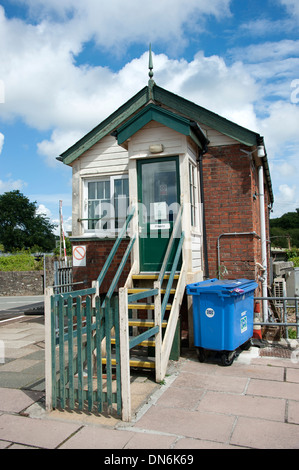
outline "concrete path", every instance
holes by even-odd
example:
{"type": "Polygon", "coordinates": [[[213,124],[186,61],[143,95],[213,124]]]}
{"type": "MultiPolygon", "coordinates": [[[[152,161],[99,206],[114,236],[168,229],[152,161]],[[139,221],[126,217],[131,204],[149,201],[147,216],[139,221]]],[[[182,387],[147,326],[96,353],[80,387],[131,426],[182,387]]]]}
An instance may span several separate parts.
{"type": "Polygon", "coordinates": [[[177,451],[177,455],[182,455],[182,451],[188,449],[190,454],[196,449],[290,449],[299,448],[299,360],[298,348],[287,358],[260,357],[260,349],[254,347],[241,353],[230,367],[222,367],[216,357],[211,357],[204,363],[198,363],[194,351],[185,351],[179,362],[171,363],[164,385],[156,385],[151,377],[142,376],[134,381],[134,420],[130,423],[125,423],[114,417],[94,416],[87,413],[54,411],[49,414],[44,411],[43,353],[43,340],[44,336],[43,317],[31,317],[17,322],[10,322],[0,328],[0,341],[5,342],[5,361],[0,364],[0,448],[37,448],[60,449],[89,448],[104,449],[105,456],[112,458],[111,450],[128,449],[140,449],[147,449],[148,453],[136,454],[146,462],[149,449],[177,451]]]}

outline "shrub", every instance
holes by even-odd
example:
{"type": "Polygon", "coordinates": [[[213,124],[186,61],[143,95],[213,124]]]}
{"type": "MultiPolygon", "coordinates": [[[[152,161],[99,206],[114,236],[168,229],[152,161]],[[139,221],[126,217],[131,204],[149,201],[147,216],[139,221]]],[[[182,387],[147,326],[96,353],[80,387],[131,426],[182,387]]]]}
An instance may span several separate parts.
{"type": "Polygon", "coordinates": [[[22,252],[8,256],[0,256],[0,271],[24,271],[43,270],[43,260],[39,261],[35,260],[34,256],[27,252],[22,252]]]}

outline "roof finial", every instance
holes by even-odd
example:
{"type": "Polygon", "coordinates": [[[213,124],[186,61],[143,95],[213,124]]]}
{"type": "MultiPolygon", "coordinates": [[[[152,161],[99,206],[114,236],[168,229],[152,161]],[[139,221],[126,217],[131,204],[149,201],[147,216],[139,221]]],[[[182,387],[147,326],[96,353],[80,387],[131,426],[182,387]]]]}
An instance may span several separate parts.
{"type": "Polygon", "coordinates": [[[154,73],[153,72],[153,64],[152,55],[151,44],[150,42],[149,49],[149,78],[150,76],[149,84],[153,85],[154,84],[153,77],[154,73]]]}

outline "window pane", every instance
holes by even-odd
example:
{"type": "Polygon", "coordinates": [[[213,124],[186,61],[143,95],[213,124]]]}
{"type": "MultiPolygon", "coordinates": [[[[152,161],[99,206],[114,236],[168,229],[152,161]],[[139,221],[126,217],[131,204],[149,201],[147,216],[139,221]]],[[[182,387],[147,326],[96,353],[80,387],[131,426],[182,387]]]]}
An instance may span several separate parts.
{"type": "Polygon", "coordinates": [[[129,205],[129,191],[128,178],[123,178],[119,179],[114,179],[114,198],[115,220],[115,228],[121,228],[125,222],[127,213],[127,209],[129,205]]]}
{"type": "Polygon", "coordinates": [[[104,196],[106,199],[111,197],[110,194],[110,181],[105,181],[105,194],[104,196]]]}
{"type": "Polygon", "coordinates": [[[96,183],[97,189],[97,193],[96,195],[97,199],[102,199],[104,196],[104,182],[100,181],[102,182],[98,182],[96,183]]]}
{"type": "Polygon", "coordinates": [[[129,189],[128,178],[112,178],[110,179],[87,183],[88,189],[87,219],[100,219],[99,221],[95,220],[88,220],[87,226],[89,231],[90,230],[100,229],[105,230],[122,227],[125,221],[127,212],[127,208],[129,204],[129,189]],[[114,196],[111,201],[112,194],[113,192],[114,196]]]}
{"type": "Polygon", "coordinates": [[[95,182],[91,182],[89,183],[88,184],[88,197],[89,201],[91,199],[95,199],[96,197],[96,184],[95,182]]]}

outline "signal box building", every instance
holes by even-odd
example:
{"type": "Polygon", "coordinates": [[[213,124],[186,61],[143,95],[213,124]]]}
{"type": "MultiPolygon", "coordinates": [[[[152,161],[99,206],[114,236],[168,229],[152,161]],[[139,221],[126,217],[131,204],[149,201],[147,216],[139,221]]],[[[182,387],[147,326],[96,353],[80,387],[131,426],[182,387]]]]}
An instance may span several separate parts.
{"type": "MultiPolygon", "coordinates": [[[[117,286],[125,286],[132,290],[154,280],[162,266],[166,273],[171,272],[176,250],[169,257],[165,266],[165,255],[176,220],[181,217],[179,233],[184,233],[181,252],[175,271],[178,285],[173,291],[176,301],[177,318],[184,302],[186,284],[210,278],[244,278],[258,280],[261,294],[265,291],[267,283],[269,209],[273,203],[273,194],[264,140],[262,136],[157,85],[152,78],[152,65],[148,85],[57,158],[72,168],[73,217],[71,242],[74,248],[85,247],[84,263],[77,262],[73,269],[74,282],[83,282],[86,288],[97,279],[125,223],[127,215],[134,209],[132,219],[109,268],[105,281],[101,284],[100,291],[106,293],[132,238],[134,242],[117,286]]],[[[188,318],[182,314],[183,329],[188,330],[188,318]]],[[[174,249],[180,242],[180,235],[175,234],[174,249]]]]}

